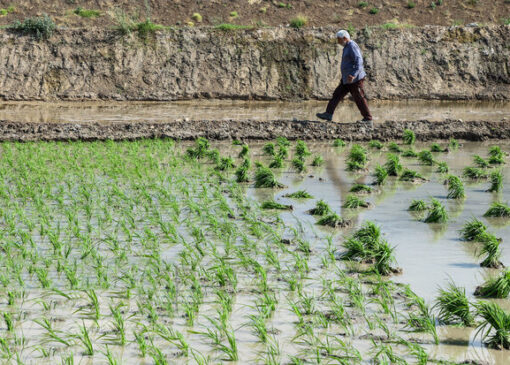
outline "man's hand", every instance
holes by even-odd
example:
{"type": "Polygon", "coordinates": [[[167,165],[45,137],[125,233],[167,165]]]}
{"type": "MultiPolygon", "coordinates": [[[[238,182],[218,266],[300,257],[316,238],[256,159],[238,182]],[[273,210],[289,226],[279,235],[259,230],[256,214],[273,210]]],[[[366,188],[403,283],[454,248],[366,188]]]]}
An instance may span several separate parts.
{"type": "Polygon", "coordinates": [[[348,75],[347,79],[348,83],[352,83],[355,77],[351,75],[348,75]]]}

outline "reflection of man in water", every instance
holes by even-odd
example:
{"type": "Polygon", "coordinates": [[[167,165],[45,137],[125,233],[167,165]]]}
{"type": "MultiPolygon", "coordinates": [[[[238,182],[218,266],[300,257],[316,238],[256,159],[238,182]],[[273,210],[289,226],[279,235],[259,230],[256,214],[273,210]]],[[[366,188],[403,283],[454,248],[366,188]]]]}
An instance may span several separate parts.
{"type": "Polygon", "coordinates": [[[369,110],[365,97],[363,85],[366,74],[363,65],[363,60],[360,48],[350,37],[349,33],[345,30],[340,30],[336,35],[338,44],[344,47],[342,56],[341,67],[342,79],[339,86],[335,90],[331,99],[329,102],[325,113],[317,113],[316,116],[325,120],[331,121],[335,110],[339,102],[350,92],[355,102],[363,117],[362,121],[372,124],[372,116],[369,110]]]}

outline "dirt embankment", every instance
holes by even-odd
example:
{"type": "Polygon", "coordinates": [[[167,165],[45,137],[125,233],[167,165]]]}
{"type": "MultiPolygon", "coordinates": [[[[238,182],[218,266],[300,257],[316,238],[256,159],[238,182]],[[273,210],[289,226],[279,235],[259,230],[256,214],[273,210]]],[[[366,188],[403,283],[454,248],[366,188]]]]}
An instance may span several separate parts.
{"type": "Polygon", "coordinates": [[[372,127],[362,123],[342,123],[288,120],[273,120],[265,122],[249,120],[222,120],[218,121],[198,120],[189,120],[163,123],[127,122],[95,123],[35,123],[0,121],[0,141],[53,141],[82,140],[86,141],[101,140],[133,140],[147,138],[169,138],[181,140],[195,139],[201,137],[218,140],[231,139],[256,140],[268,140],[281,136],[291,139],[300,139],[323,140],[341,138],[345,140],[366,141],[374,139],[385,141],[401,138],[404,129],[410,129],[414,131],[418,140],[429,140],[454,138],[475,141],[481,141],[489,139],[510,139],[510,122],[446,120],[442,122],[418,121],[388,121],[384,123],[376,124],[372,127]]]}
{"type": "MultiPolygon", "coordinates": [[[[38,41],[29,36],[23,36],[4,30],[0,31],[0,98],[7,100],[98,100],[173,100],[205,97],[211,98],[260,99],[274,100],[285,99],[327,99],[338,82],[341,47],[335,44],[334,33],[336,28],[294,30],[290,28],[263,28],[240,31],[189,28],[159,31],[142,40],[136,33],[126,36],[110,30],[89,30],[81,29],[57,30],[48,41],[38,41]]],[[[446,27],[428,26],[421,28],[386,30],[379,28],[359,32],[353,36],[363,48],[368,77],[367,90],[370,99],[510,99],[510,26],[472,27],[446,27]]]]}

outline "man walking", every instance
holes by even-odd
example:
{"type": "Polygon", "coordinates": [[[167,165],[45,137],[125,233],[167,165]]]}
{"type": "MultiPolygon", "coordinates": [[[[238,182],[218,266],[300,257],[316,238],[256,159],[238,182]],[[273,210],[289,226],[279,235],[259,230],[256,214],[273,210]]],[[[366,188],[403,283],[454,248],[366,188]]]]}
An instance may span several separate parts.
{"type": "Polygon", "coordinates": [[[363,60],[360,48],[350,37],[349,33],[345,30],[340,30],[336,35],[338,44],[344,47],[342,56],[341,67],[342,79],[339,86],[335,90],[332,97],[327,106],[326,113],[316,113],[316,117],[326,120],[331,121],[335,110],[339,102],[350,92],[355,102],[363,117],[362,121],[372,124],[372,116],[369,110],[365,97],[363,86],[366,75],[363,65],[363,60]]]}

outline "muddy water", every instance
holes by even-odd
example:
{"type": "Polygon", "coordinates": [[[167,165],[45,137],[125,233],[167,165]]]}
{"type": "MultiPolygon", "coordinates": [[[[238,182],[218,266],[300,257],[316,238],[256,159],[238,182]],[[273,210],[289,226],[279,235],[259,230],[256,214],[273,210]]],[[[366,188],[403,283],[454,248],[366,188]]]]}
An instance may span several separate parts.
{"type": "MultiPolygon", "coordinates": [[[[301,119],[316,119],[315,114],[324,111],[327,101],[283,102],[202,100],[204,101],[174,102],[80,102],[48,103],[26,102],[4,102],[0,104],[0,120],[31,122],[86,122],[144,121],[155,122],[159,121],[166,122],[184,118],[212,120],[229,119],[246,119],[263,120],[296,118],[301,119]]],[[[443,120],[447,118],[469,120],[486,120],[499,121],[510,116],[510,102],[463,102],[417,101],[395,102],[373,101],[370,106],[376,122],[388,120],[415,120],[424,119],[434,121],[443,120]]],[[[353,122],[361,118],[355,104],[347,100],[338,106],[334,118],[335,122],[353,122]]]]}
{"type": "MultiPolygon", "coordinates": [[[[502,262],[510,266],[510,219],[482,218],[490,204],[495,201],[510,203],[510,173],[507,167],[503,167],[504,187],[500,194],[486,192],[490,184],[486,181],[473,182],[464,179],[467,199],[460,201],[446,199],[446,189],[443,183],[444,178],[431,167],[420,165],[416,159],[400,157],[404,166],[419,172],[430,180],[422,185],[396,181],[396,178],[389,178],[387,183],[380,190],[364,197],[373,205],[368,209],[346,209],[341,207],[353,183],[371,183],[372,179],[369,172],[358,174],[345,171],[345,159],[349,146],[343,148],[333,148],[325,144],[309,144],[311,151],[322,155],[327,163],[319,168],[308,167],[307,173],[285,172],[279,175],[279,180],[288,187],[276,192],[260,189],[249,189],[249,193],[261,201],[273,198],[278,202],[293,205],[294,211],[281,213],[281,217],[290,224],[299,223],[308,233],[310,238],[315,237],[312,247],[319,252],[324,249],[326,235],[333,234],[340,253],[342,239],[363,222],[370,219],[381,226],[386,239],[395,247],[395,254],[398,265],[404,273],[391,279],[397,282],[408,284],[418,294],[432,304],[438,293],[438,287],[447,285],[449,280],[465,288],[469,297],[474,300],[473,293],[477,285],[483,283],[486,277],[497,274],[498,270],[484,269],[479,266],[481,259],[477,257],[478,244],[462,242],[459,238],[459,230],[467,220],[475,217],[483,221],[493,233],[502,238],[502,262]],[[316,199],[324,199],[338,213],[353,220],[355,227],[349,230],[338,231],[316,227],[314,218],[305,212],[315,205],[316,199]],[[448,224],[427,224],[420,221],[419,217],[406,210],[413,199],[428,199],[437,198],[447,207],[450,217],[448,224]],[[284,194],[301,189],[307,190],[315,199],[299,200],[284,198],[284,194]]],[[[441,326],[440,331],[442,342],[440,346],[428,346],[432,357],[462,362],[467,359],[482,360],[497,364],[507,364],[510,354],[506,351],[490,351],[482,345],[474,330],[441,326]]],[[[488,148],[495,143],[476,143],[468,142],[456,151],[448,153],[435,153],[435,159],[448,162],[450,173],[461,176],[464,167],[473,165],[473,154],[486,157],[488,148]]],[[[387,152],[372,152],[369,170],[373,171],[375,164],[385,162],[387,152]]],[[[510,299],[497,300],[505,309],[510,310],[510,299]]],[[[499,144],[504,151],[510,151],[510,141],[499,144]]],[[[430,144],[417,144],[416,150],[427,149],[430,144]]]]}

